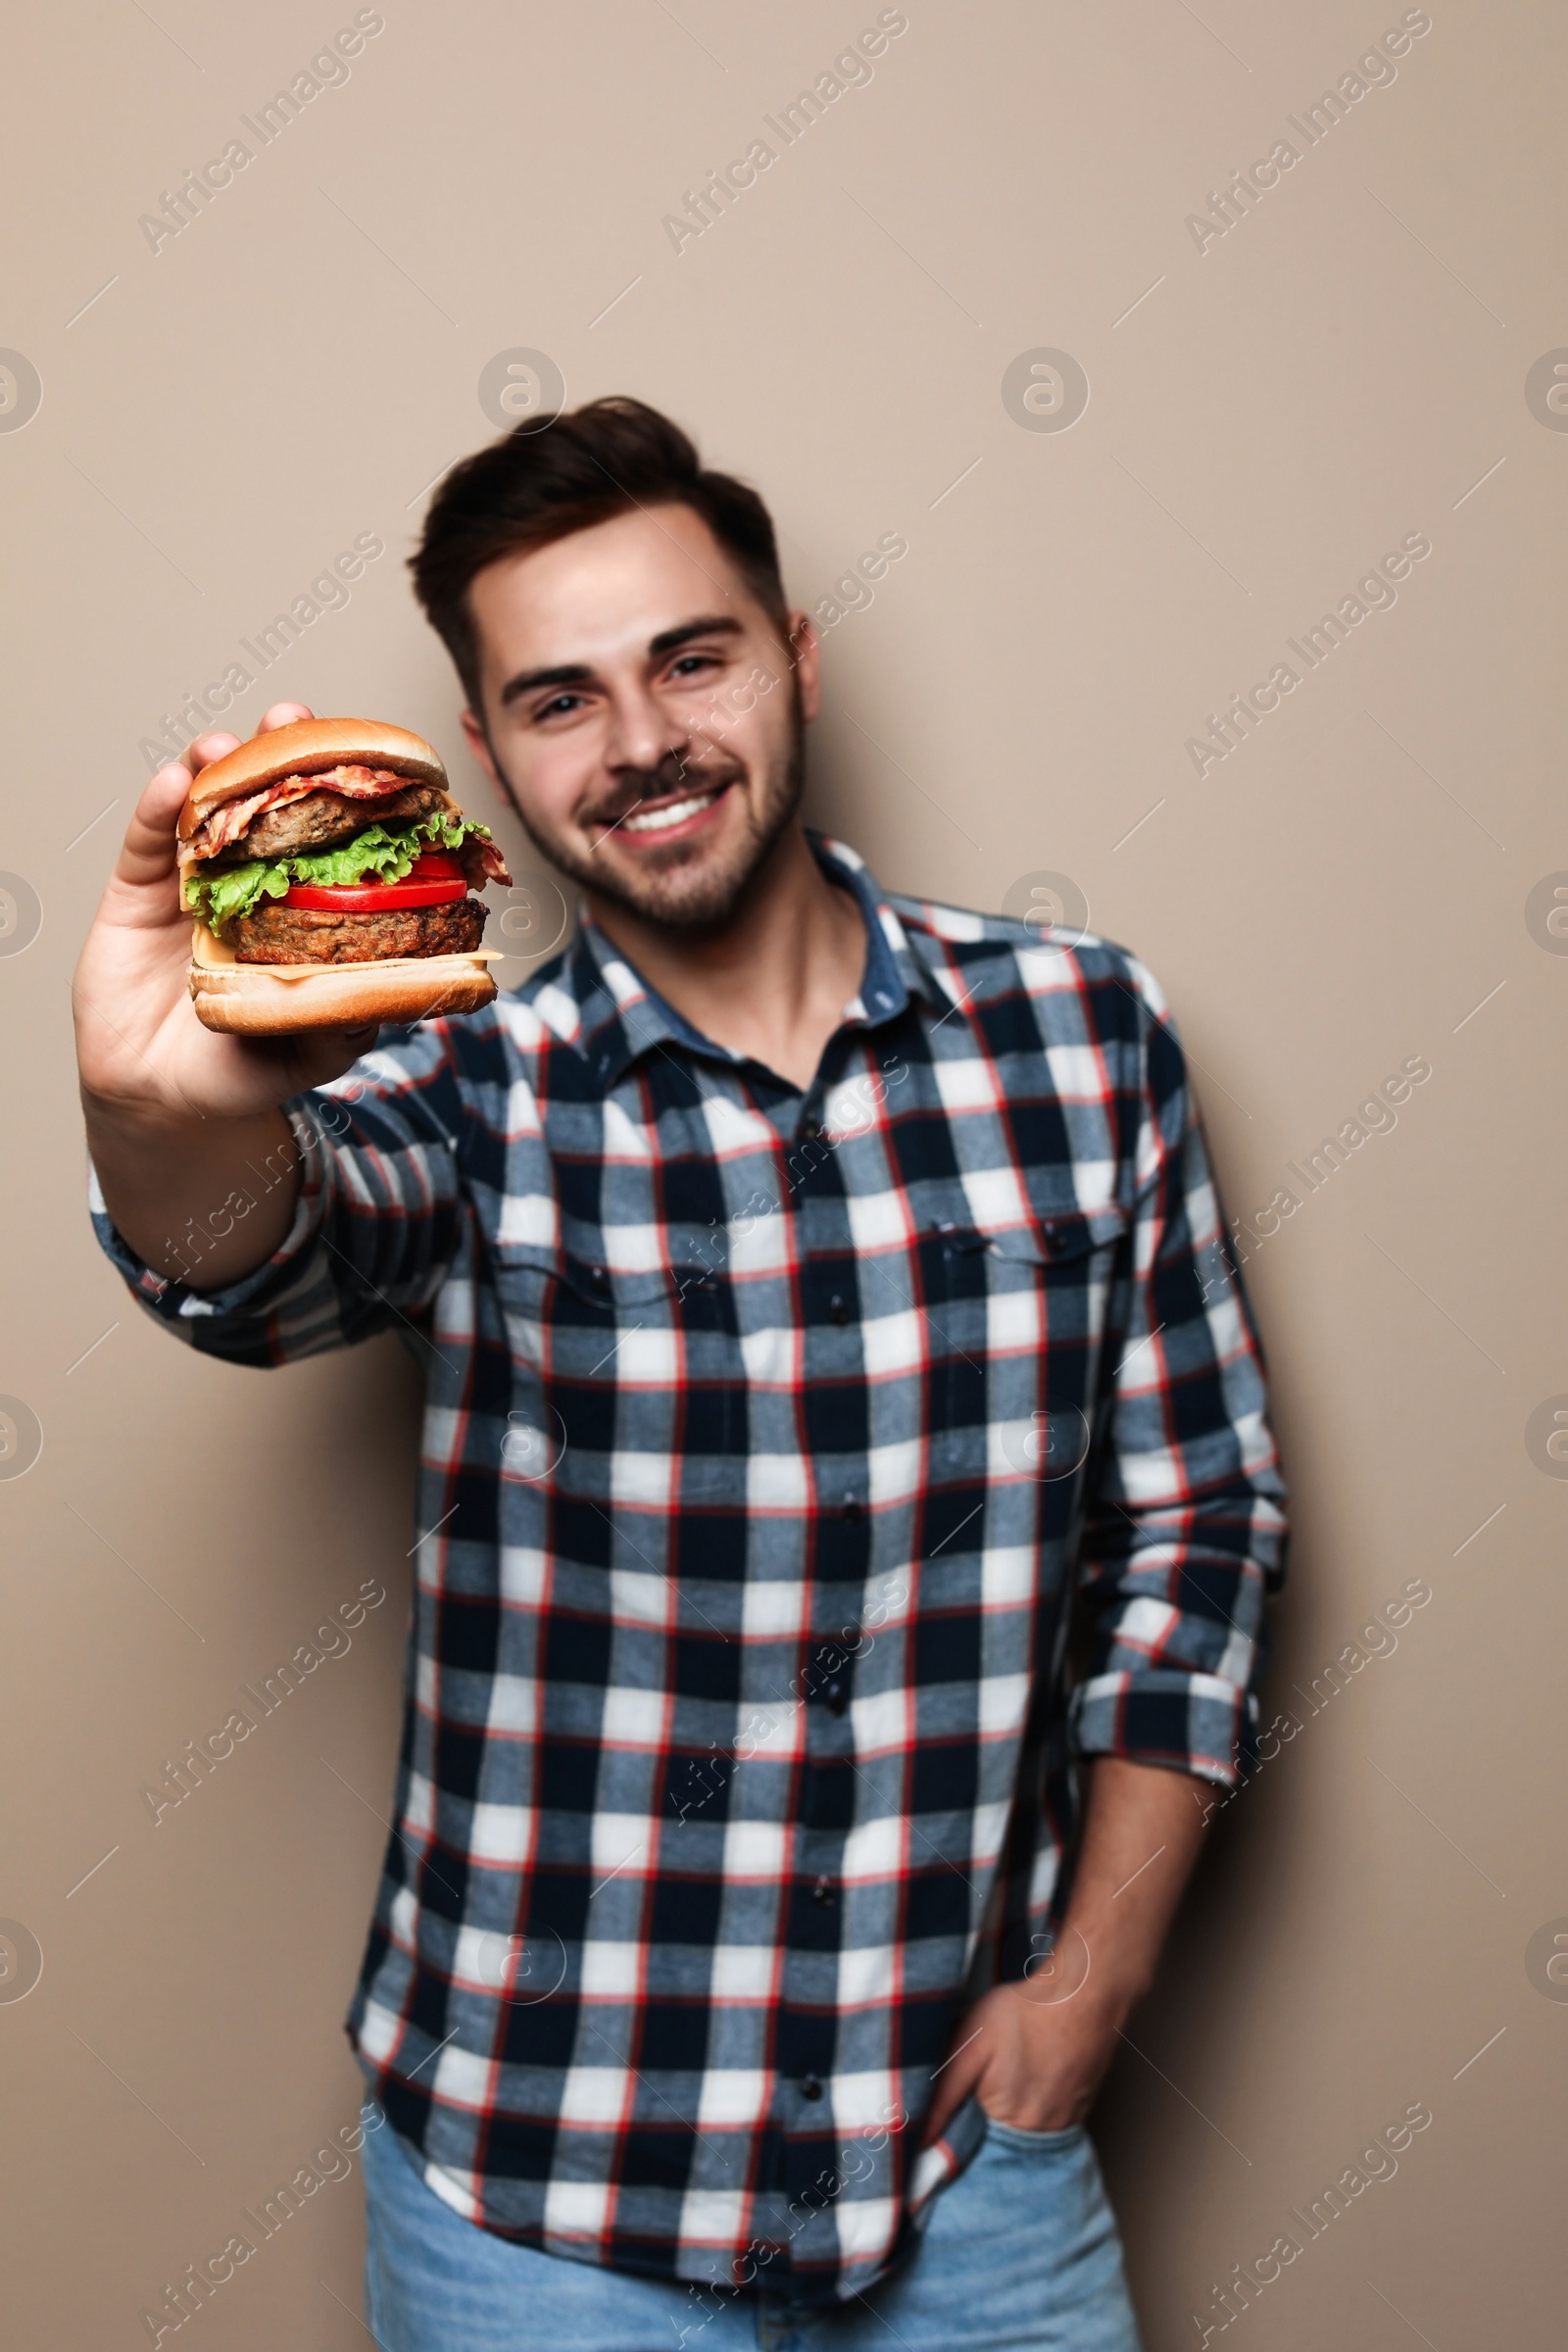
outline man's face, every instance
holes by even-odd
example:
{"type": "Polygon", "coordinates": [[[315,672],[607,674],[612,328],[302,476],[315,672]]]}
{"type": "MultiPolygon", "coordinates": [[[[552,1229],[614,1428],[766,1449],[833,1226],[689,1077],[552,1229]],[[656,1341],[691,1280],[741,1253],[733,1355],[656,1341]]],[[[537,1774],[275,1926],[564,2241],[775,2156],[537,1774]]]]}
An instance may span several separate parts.
{"type": "Polygon", "coordinates": [[[540,850],[582,887],[649,921],[683,928],[722,929],[798,807],[802,785],[804,722],[817,711],[816,642],[805,615],[792,615],[787,637],[697,514],[681,505],[634,512],[487,567],[471,583],[470,606],[479,644],[483,716],[464,715],[470,748],[507,793],[540,850]]]}

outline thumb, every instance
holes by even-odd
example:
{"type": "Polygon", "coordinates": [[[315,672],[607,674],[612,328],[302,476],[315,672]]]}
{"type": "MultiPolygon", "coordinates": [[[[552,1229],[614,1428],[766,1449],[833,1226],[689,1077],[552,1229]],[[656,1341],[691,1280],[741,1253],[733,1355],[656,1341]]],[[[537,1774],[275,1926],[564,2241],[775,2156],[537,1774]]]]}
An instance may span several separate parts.
{"type": "Polygon", "coordinates": [[[114,881],[136,891],[165,882],[173,869],[175,858],[175,823],[192,784],[191,770],[180,761],[171,761],[160,767],[150,779],[132,813],[114,871],[114,881]]]}

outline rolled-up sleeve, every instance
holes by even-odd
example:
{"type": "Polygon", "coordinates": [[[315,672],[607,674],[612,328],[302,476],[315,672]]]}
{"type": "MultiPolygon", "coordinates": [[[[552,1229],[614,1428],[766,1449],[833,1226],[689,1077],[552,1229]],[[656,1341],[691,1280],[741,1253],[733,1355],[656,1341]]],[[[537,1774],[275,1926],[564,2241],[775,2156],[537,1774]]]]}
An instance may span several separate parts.
{"type": "Polygon", "coordinates": [[[1086,1669],[1071,1697],[1069,1717],[1073,1749],[1173,1767],[1230,1787],[1249,1769],[1256,1748],[1256,1687],[1266,1652],[1265,1602],[1284,1579],[1285,1491],[1268,1418],[1262,1353],[1223,1213],[1179,1043],[1155,985],[1140,972],[1145,1013],[1135,1202],[1110,1327],[1099,1445],[1088,1502],[1078,1601],[1088,1620],[1086,1669]]]}
{"type": "Polygon", "coordinates": [[[301,1187],[292,1225],[280,1247],[264,1264],[225,1289],[199,1290],[201,1251],[213,1241],[225,1239],[289,1171],[281,1152],[274,1166],[252,1167],[240,1186],[183,1237],[171,1237],[187,1262],[190,1279],[172,1279],[150,1268],[132,1251],[107,1213],[96,1172],[89,1167],[89,1203],[98,1240],[143,1308],[198,1351],[260,1368],[285,1364],[413,1323],[435,1296],[461,1244],[463,1214],[458,1156],[466,1106],[443,1024],[432,1023],[363,1058],[334,1085],[302,1095],[284,1106],[299,1156],[301,1187]]]}

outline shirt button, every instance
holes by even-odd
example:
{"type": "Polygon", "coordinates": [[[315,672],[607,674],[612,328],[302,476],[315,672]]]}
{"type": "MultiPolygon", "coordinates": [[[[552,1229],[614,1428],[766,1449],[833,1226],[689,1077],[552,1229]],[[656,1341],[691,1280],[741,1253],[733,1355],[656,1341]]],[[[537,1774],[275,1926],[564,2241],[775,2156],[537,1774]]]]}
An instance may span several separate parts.
{"type": "Polygon", "coordinates": [[[832,1323],[840,1327],[846,1326],[851,1319],[849,1306],[841,1295],[834,1295],[829,1301],[829,1317],[832,1323]]]}
{"type": "Polygon", "coordinates": [[[858,1524],[864,1518],[864,1507],[858,1500],[849,1499],[842,1506],[842,1516],[845,1522],[852,1525],[858,1524]]]}
{"type": "Polygon", "coordinates": [[[812,1899],[817,1905],[825,1907],[831,1905],[835,1898],[835,1891],[832,1880],[825,1876],[818,1876],[811,1888],[812,1899]]]}
{"type": "Polygon", "coordinates": [[[817,1140],[823,1135],[823,1128],[821,1122],[812,1116],[803,1122],[802,1131],[803,1137],[807,1140],[817,1140]]]}
{"type": "Polygon", "coordinates": [[[803,2097],[809,2101],[815,2102],[821,2098],[823,2091],[823,2085],[820,2079],[813,2074],[808,2074],[802,2079],[800,2087],[803,2097]]]}
{"type": "Polygon", "coordinates": [[[823,1703],[834,1716],[843,1716],[849,1704],[848,1694],[843,1684],[836,1679],[825,1684],[822,1689],[823,1703]]]}

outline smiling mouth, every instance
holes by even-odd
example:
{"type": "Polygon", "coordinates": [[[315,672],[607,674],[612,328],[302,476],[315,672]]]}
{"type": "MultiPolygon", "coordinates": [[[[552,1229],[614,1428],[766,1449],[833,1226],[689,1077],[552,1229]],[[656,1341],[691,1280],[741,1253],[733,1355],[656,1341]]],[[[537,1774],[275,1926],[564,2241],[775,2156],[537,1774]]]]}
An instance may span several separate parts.
{"type": "Polygon", "coordinates": [[[641,808],[621,820],[621,830],[638,834],[657,834],[674,829],[706,811],[729,787],[730,779],[698,792],[649,808],[641,808]]]}

